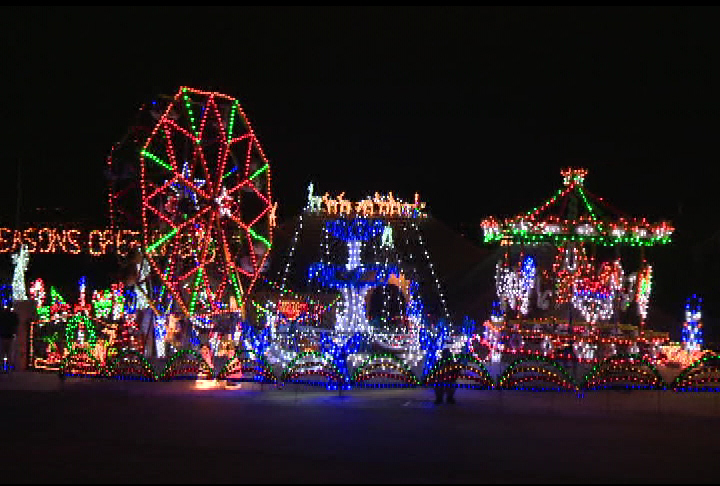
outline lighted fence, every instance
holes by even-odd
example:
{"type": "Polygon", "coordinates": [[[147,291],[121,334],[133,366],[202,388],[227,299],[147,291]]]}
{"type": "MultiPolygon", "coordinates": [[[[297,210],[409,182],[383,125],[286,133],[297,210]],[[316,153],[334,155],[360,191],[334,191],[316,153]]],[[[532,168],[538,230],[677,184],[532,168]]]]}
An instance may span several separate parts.
{"type": "Polygon", "coordinates": [[[397,357],[386,353],[358,354],[344,357],[344,363],[338,363],[338,356],[328,352],[302,352],[286,363],[272,363],[262,355],[250,350],[240,350],[223,359],[213,359],[194,350],[181,350],[164,359],[148,359],[136,351],[122,351],[103,361],[84,348],[76,348],[60,361],[57,371],[66,375],[116,379],[127,379],[157,382],[186,379],[243,381],[279,385],[292,384],[313,385],[332,390],[358,388],[396,388],[450,386],[460,388],[489,390],[571,391],[610,389],[669,390],[680,392],[720,391],[720,356],[708,354],[684,369],[673,379],[666,381],[654,364],[636,355],[609,357],[593,366],[588,372],[578,377],[567,364],[544,357],[523,357],[506,364],[497,377],[493,378],[484,363],[467,354],[461,354],[449,359],[440,360],[426,370],[409,364],[397,357]]]}

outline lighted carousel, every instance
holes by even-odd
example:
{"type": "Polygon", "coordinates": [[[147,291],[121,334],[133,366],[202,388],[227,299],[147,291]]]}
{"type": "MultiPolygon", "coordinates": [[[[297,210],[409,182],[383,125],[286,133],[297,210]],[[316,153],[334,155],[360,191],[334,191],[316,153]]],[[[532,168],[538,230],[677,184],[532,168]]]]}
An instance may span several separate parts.
{"type": "Polygon", "coordinates": [[[481,340],[492,362],[499,362],[503,354],[541,356],[550,358],[573,357],[581,361],[596,362],[613,355],[638,355],[656,359],[669,338],[667,333],[653,331],[646,326],[652,285],[652,266],[645,260],[645,247],[668,244],[674,228],[666,221],[654,223],[628,216],[588,191],[584,186],[587,169],[562,169],[563,185],[552,197],[532,210],[504,220],[489,217],[481,223],[486,243],[499,242],[504,254],[497,263],[495,276],[497,297],[491,317],[485,324],[485,333],[481,340]]]}

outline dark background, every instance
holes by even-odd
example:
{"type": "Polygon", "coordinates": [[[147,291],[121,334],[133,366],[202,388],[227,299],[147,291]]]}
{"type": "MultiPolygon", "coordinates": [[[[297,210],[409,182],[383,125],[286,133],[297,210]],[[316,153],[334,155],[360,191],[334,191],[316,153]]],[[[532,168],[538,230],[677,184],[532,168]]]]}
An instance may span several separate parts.
{"type": "MultiPolygon", "coordinates": [[[[407,199],[419,190],[432,215],[480,244],[479,221],[487,215],[508,216],[536,206],[561,186],[560,168],[571,164],[588,168],[586,187],[631,215],[672,220],[677,229],[671,245],[649,250],[648,257],[655,265],[654,306],[681,323],[685,298],[695,291],[704,297],[707,332],[720,309],[716,272],[720,269],[716,185],[718,98],[710,83],[718,78],[718,8],[637,8],[70,8],[3,8],[2,21],[3,144],[0,224],[15,226],[19,166],[22,172],[20,222],[71,221],[98,228],[106,223],[105,156],[127,131],[140,105],[162,94],[174,94],[181,85],[222,92],[239,98],[270,160],[280,222],[297,215],[304,203],[306,184],[313,178],[317,189],[358,199],[368,191],[391,191],[407,199]]],[[[76,257],[67,267],[67,280],[75,281],[92,263],[89,258],[76,257]]],[[[48,260],[34,258],[28,276],[37,276],[48,260]]],[[[9,256],[5,254],[3,267],[10,268],[9,256]]]]}

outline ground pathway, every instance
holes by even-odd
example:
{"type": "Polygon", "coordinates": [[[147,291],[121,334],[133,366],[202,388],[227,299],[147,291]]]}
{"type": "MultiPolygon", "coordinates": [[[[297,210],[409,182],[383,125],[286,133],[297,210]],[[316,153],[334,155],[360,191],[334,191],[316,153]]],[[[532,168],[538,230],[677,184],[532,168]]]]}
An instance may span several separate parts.
{"type": "Polygon", "coordinates": [[[276,387],[247,384],[240,389],[197,389],[194,382],[153,383],[67,378],[62,385],[57,375],[18,373],[0,376],[0,409],[3,419],[2,459],[10,480],[24,482],[407,482],[716,482],[720,402],[714,393],[687,393],[644,391],[622,392],[548,393],[459,390],[456,405],[433,406],[431,389],[355,390],[341,394],[309,387],[276,387]]]}

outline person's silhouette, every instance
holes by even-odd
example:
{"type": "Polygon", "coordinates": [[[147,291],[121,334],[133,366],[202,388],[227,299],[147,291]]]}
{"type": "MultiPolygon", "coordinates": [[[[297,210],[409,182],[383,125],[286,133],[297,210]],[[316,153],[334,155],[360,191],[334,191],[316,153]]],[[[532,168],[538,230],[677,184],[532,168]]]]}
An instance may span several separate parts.
{"type": "Polygon", "coordinates": [[[451,404],[455,403],[454,395],[456,389],[455,384],[459,376],[458,364],[454,361],[453,356],[449,349],[443,348],[441,355],[440,376],[439,381],[435,386],[435,393],[436,397],[435,404],[442,404],[444,394],[446,397],[446,403],[451,404]]]}

